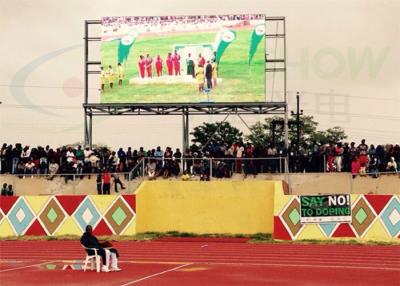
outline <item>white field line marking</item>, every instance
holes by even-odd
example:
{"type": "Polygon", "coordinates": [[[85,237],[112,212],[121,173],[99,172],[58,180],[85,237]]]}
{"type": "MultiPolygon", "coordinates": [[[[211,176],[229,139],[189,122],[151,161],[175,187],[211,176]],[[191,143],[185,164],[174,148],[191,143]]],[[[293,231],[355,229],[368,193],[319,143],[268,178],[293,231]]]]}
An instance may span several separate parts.
{"type": "Polygon", "coordinates": [[[22,269],[28,268],[41,265],[45,264],[54,263],[52,262],[57,262],[60,260],[56,260],[52,261],[46,261],[41,263],[29,265],[15,268],[0,270],[0,273],[12,271],[22,269]]]}
{"type": "Polygon", "coordinates": [[[292,264],[270,263],[232,263],[226,262],[228,263],[220,262],[212,262],[208,263],[196,262],[198,264],[222,265],[239,265],[244,266],[248,265],[253,266],[266,266],[287,267],[295,267],[299,268],[303,267],[320,268],[343,268],[358,269],[379,270],[395,271],[400,272],[400,268],[378,267],[363,266],[339,265],[323,265],[301,264],[292,264]]]}
{"type": "MultiPolygon", "coordinates": [[[[133,256],[125,257],[126,259],[139,260],[148,260],[153,261],[155,260],[164,262],[173,260],[178,261],[176,260],[184,261],[190,259],[190,260],[194,259],[194,262],[208,262],[213,261],[217,263],[224,263],[228,260],[229,261],[236,260],[236,262],[226,262],[229,263],[237,263],[241,264],[262,263],[258,261],[263,261],[269,259],[275,259],[278,261],[282,261],[295,263],[300,263],[309,262],[311,258],[315,260],[313,261],[319,263],[324,263],[360,265],[372,265],[376,264],[380,265],[385,264],[396,264],[400,263],[400,260],[396,259],[386,259],[384,258],[365,261],[360,258],[355,259],[350,257],[346,258],[330,258],[326,259],[324,258],[298,257],[300,258],[295,257],[286,259],[282,259],[278,257],[271,257],[267,256],[263,257],[215,257],[188,258],[187,256],[162,256],[156,257],[152,255],[143,256],[142,254],[138,256],[133,256]]],[[[8,259],[31,260],[42,260],[57,259],[57,261],[62,260],[70,260],[71,255],[69,258],[63,258],[56,255],[50,256],[32,255],[28,258],[24,259],[19,255],[15,256],[7,256],[8,259]]]]}
{"type": "Polygon", "coordinates": [[[190,265],[195,264],[193,263],[186,263],[188,264],[181,265],[177,267],[172,268],[167,270],[155,273],[151,275],[147,276],[141,278],[127,283],[120,286],[125,286],[140,282],[141,281],[145,280],[158,276],[162,275],[166,273],[171,272],[190,265]]]}

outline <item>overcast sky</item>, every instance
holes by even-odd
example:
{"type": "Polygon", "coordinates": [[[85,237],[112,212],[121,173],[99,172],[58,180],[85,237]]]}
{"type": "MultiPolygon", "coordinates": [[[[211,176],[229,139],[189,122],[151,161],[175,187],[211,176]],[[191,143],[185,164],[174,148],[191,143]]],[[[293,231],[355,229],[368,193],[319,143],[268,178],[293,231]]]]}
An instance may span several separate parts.
{"type": "MultiPolygon", "coordinates": [[[[60,1],[48,0],[0,0],[0,33],[2,38],[0,48],[0,141],[11,143],[60,145],[83,140],[83,31],[85,19],[99,19],[103,16],[142,15],[178,15],[264,13],[268,16],[285,16],[287,20],[288,74],[289,105],[295,106],[295,91],[301,91],[302,108],[306,114],[314,115],[322,129],[335,126],[343,126],[352,141],[367,138],[367,143],[400,143],[400,23],[399,18],[400,0],[346,0],[310,0],[306,1],[284,0],[268,1],[264,0],[228,1],[205,0],[201,1],[175,0],[118,1],[114,0],[83,1],[79,0],[60,1]]],[[[163,117],[111,117],[94,118],[94,143],[104,143],[113,147],[164,146],[181,147],[182,119],[178,116],[163,117]]],[[[192,116],[190,122],[191,128],[205,121],[223,120],[221,116],[192,116]]],[[[246,127],[236,115],[228,117],[229,122],[247,132],[246,127]]],[[[91,101],[99,100],[95,90],[97,81],[91,83],[91,101]]],[[[253,124],[263,116],[245,116],[246,123],[253,124]]],[[[93,47],[93,55],[98,56],[97,47],[93,47]]]]}

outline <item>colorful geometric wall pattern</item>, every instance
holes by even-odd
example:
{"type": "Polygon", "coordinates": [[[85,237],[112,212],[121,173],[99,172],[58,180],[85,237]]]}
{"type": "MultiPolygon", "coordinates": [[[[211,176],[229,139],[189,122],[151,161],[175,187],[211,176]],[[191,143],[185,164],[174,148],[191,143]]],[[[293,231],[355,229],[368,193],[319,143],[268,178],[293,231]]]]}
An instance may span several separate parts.
{"type": "Polygon", "coordinates": [[[91,224],[96,235],[132,235],[136,233],[136,199],[135,195],[104,196],[88,196],[58,195],[56,196],[31,196],[9,197],[0,197],[0,237],[31,235],[59,236],[64,235],[80,235],[84,232],[86,225],[91,224]]]}
{"type": "Polygon", "coordinates": [[[274,238],[282,240],[321,239],[348,238],[365,240],[386,241],[400,241],[400,195],[351,195],[352,211],[352,223],[332,223],[300,224],[300,207],[299,196],[282,194],[282,192],[275,191],[274,216],[274,238]]]}

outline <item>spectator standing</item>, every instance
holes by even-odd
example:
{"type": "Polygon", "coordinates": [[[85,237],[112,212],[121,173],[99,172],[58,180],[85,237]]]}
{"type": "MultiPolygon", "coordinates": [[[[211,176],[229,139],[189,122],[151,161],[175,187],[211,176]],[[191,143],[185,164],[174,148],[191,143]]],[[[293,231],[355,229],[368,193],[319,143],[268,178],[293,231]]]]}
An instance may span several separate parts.
{"type": "Polygon", "coordinates": [[[342,171],[342,167],[343,157],[344,150],[342,146],[342,143],[338,142],[335,148],[335,163],[337,173],[342,171]]]}
{"type": "Polygon", "coordinates": [[[119,192],[118,189],[117,185],[119,184],[121,189],[125,189],[125,188],[122,182],[119,177],[118,173],[113,173],[112,175],[114,182],[114,186],[116,194],[117,193],[119,192]]]}
{"type": "Polygon", "coordinates": [[[108,169],[105,169],[103,175],[103,194],[108,194],[109,196],[110,192],[111,176],[111,175],[108,169]]]}
{"type": "Polygon", "coordinates": [[[359,160],[357,156],[354,156],[352,160],[351,168],[352,172],[352,177],[353,179],[356,178],[360,171],[360,164],[359,160]]]}
{"type": "Polygon", "coordinates": [[[1,196],[7,196],[8,194],[8,190],[7,183],[4,183],[2,188],[1,191],[1,196]]]}
{"type": "Polygon", "coordinates": [[[12,174],[16,174],[17,168],[17,166],[21,158],[21,152],[22,154],[21,146],[20,144],[16,144],[14,148],[13,148],[11,153],[12,159],[12,174]]]}
{"type": "Polygon", "coordinates": [[[242,160],[244,149],[243,145],[240,141],[237,145],[236,154],[236,172],[238,173],[242,173],[242,160]]]}
{"type": "Polygon", "coordinates": [[[96,178],[96,183],[97,191],[98,195],[101,195],[103,193],[102,182],[102,175],[103,174],[99,173],[96,178]]]}
{"type": "Polygon", "coordinates": [[[13,186],[10,184],[9,186],[8,184],[7,196],[13,196],[14,194],[13,186]]]}

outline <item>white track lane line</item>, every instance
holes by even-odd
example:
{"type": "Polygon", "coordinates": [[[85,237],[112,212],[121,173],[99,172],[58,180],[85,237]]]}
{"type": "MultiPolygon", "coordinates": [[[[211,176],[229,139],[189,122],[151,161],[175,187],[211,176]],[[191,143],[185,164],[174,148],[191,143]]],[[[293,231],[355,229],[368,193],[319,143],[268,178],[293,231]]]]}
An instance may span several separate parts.
{"type": "Polygon", "coordinates": [[[121,285],[121,286],[125,286],[140,282],[154,277],[162,275],[166,273],[174,271],[185,267],[191,265],[195,263],[186,263],[188,264],[181,265],[177,267],[172,268],[167,270],[155,273],[151,275],[146,276],[136,280],[132,281],[129,282],[121,285]]]}
{"type": "Polygon", "coordinates": [[[15,268],[0,270],[0,273],[12,271],[22,269],[28,268],[41,265],[45,264],[54,263],[52,262],[57,262],[60,260],[55,260],[51,261],[46,261],[41,263],[29,265],[15,268]]]}

